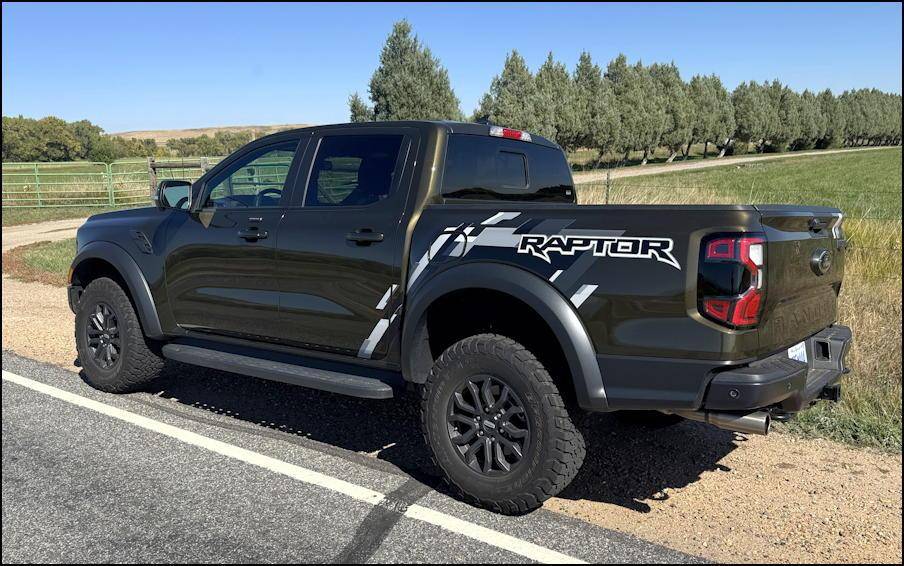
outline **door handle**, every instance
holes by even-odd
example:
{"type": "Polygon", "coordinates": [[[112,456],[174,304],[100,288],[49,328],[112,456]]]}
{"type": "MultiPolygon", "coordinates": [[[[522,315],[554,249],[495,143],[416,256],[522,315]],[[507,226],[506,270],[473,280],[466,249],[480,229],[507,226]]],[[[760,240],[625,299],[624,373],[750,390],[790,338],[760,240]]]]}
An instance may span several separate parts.
{"type": "Polygon", "coordinates": [[[247,241],[255,241],[268,238],[268,232],[266,231],[254,229],[248,229],[246,230],[242,230],[238,232],[238,236],[243,239],[247,241]]]}
{"type": "Polygon", "coordinates": [[[350,233],[346,235],[346,240],[355,242],[359,245],[368,245],[375,243],[382,242],[384,239],[384,234],[382,233],[375,232],[371,229],[363,228],[350,233]]]}

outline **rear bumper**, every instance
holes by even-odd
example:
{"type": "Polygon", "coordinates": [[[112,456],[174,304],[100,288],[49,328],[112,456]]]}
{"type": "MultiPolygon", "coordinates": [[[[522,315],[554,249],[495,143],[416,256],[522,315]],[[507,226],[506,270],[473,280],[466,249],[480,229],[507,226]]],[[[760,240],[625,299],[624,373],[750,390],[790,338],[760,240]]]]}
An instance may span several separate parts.
{"type": "Polygon", "coordinates": [[[748,411],[766,408],[774,408],[786,413],[793,413],[804,409],[821,397],[837,401],[839,392],[838,381],[847,370],[845,360],[853,336],[849,327],[838,325],[832,325],[805,340],[808,363],[789,359],[787,352],[783,351],[744,367],[717,373],[711,381],[705,395],[702,409],[709,411],[748,411]]]}

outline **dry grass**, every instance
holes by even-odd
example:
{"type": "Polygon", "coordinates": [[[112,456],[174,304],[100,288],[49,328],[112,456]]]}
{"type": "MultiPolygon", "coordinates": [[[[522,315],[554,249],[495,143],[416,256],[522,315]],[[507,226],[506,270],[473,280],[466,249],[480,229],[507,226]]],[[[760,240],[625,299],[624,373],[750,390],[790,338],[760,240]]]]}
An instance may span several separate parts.
{"type": "Polygon", "coordinates": [[[147,139],[152,139],[159,144],[164,144],[170,140],[194,137],[205,135],[212,137],[218,132],[229,132],[234,133],[238,132],[253,131],[259,136],[286,130],[308,127],[313,124],[284,124],[280,125],[257,125],[235,126],[224,126],[186,129],[156,130],[128,131],[108,134],[112,136],[118,136],[126,138],[147,139]]]}

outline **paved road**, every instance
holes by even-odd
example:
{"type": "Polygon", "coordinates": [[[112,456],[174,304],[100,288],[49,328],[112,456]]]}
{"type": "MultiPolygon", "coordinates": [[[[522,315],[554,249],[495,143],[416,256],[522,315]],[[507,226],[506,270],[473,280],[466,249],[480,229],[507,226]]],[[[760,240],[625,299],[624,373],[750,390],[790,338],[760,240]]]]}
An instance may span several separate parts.
{"type": "MultiPolygon", "coordinates": [[[[166,379],[183,383],[163,387],[163,392],[115,396],[89,389],[76,374],[4,351],[3,356],[2,417],[2,562],[198,562],[546,562],[569,561],[608,562],[685,562],[697,559],[641,540],[543,510],[521,517],[504,517],[471,507],[434,489],[439,484],[426,467],[424,449],[406,441],[394,447],[393,430],[397,422],[412,422],[404,415],[391,417],[405,405],[387,405],[371,413],[385,414],[386,422],[356,422],[356,415],[330,413],[332,394],[313,392],[307,406],[285,407],[284,385],[264,382],[257,388],[273,395],[242,406],[247,415],[216,406],[228,392],[205,389],[212,383],[241,388],[246,377],[176,367],[166,379]],[[285,412],[316,414],[320,425],[301,437],[289,424],[285,412]],[[362,437],[356,450],[344,448],[354,442],[326,443],[331,434],[356,435],[362,437]],[[366,455],[367,450],[379,451],[377,459],[366,455]],[[383,427],[386,434],[375,436],[373,430],[383,427]]],[[[385,402],[355,400],[362,405],[385,402]]]]}

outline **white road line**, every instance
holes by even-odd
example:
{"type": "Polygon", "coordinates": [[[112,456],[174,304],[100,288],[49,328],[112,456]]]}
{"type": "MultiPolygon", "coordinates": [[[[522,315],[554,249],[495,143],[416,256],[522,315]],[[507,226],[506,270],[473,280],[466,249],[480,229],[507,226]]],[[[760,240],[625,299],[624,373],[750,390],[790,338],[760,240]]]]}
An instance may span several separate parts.
{"type": "MultiPolygon", "coordinates": [[[[384,494],[364,487],[202,435],[97,401],[3,370],[2,379],[61,400],[175,439],[194,446],[284,475],[305,483],[321,487],[376,506],[386,498],[384,494]]],[[[452,532],[542,563],[585,563],[578,559],[506,534],[483,527],[444,513],[418,505],[411,505],[404,516],[431,524],[452,532]]]]}

